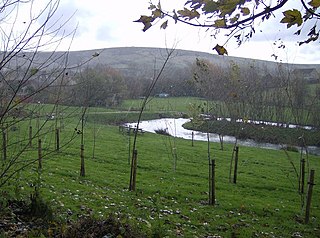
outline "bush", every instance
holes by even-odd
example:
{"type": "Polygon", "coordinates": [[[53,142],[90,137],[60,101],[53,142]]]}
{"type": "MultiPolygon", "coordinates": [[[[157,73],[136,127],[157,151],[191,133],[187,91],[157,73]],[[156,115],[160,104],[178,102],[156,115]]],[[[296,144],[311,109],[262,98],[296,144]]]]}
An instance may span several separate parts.
{"type": "Polygon", "coordinates": [[[290,146],[288,145],[283,148],[281,149],[293,152],[299,152],[299,149],[297,147],[293,146],[290,146]]]}
{"type": "Polygon", "coordinates": [[[158,129],[154,131],[158,134],[170,136],[170,134],[167,129],[158,129]]]}
{"type": "Polygon", "coordinates": [[[53,216],[52,210],[50,206],[47,202],[44,201],[39,192],[35,191],[34,193],[30,195],[30,200],[31,202],[29,210],[29,215],[33,217],[40,218],[44,219],[44,220],[48,221],[52,220],[53,216]]]}
{"type": "Polygon", "coordinates": [[[60,235],[65,238],[82,237],[121,237],[136,238],[145,237],[144,235],[140,234],[137,230],[132,228],[129,224],[125,223],[121,223],[120,220],[113,215],[111,215],[105,220],[100,220],[90,217],[84,217],[74,223],[67,229],[65,233],[60,235]]]}

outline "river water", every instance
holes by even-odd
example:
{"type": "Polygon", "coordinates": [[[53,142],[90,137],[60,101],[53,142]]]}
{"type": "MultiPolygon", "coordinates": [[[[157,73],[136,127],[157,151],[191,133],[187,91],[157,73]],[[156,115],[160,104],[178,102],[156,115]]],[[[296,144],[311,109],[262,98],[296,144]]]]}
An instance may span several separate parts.
{"type": "MultiPolygon", "coordinates": [[[[155,131],[160,129],[165,130],[172,136],[180,138],[188,139],[192,140],[192,131],[194,134],[194,140],[203,141],[207,141],[207,133],[200,132],[198,131],[194,131],[183,128],[183,124],[184,124],[192,120],[189,119],[181,118],[176,119],[172,118],[161,118],[163,119],[158,119],[146,121],[140,121],[139,128],[147,132],[155,133],[155,131]]],[[[245,146],[272,149],[278,150],[282,148],[279,144],[264,143],[260,143],[250,139],[244,140],[238,140],[238,144],[245,146]]],[[[313,146],[309,146],[308,149],[309,153],[320,155],[320,147],[313,146]]],[[[213,133],[209,133],[209,137],[211,142],[220,142],[218,134],[213,133]]],[[[236,138],[232,136],[224,136],[223,139],[225,143],[235,143],[236,138]]],[[[137,123],[127,123],[126,126],[135,127],[137,123]]]]}

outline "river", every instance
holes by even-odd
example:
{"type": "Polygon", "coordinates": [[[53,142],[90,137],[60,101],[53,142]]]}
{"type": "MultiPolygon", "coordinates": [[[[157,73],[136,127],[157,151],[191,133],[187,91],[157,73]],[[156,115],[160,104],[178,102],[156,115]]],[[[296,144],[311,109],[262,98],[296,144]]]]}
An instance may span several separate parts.
{"type": "MultiPolygon", "coordinates": [[[[176,119],[172,118],[163,118],[159,119],[144,121],[140,121],[139,128],[147,132],[155,133],[155,131],[161,129],[165,129],[171,136],[192,140],[192,131],[194,134],[194,140],[201,141],[207,141],[207,133],[200,132],[198,131],[194,131],[183,128],[183,124],[188,123],[191,119],[180,118],[176,119]]],[[[238,144],[245,146],[272,149],[278,150],[282,148],[279,144],[264,143],[260,143],[250,139],[244,140],[238,140],[238,144]]],[[[309,146],[308,149],[309,153],[313,154],[320,155],[320,147],[313,146],[309,146]]],[[[209,137],[211,142],[220,142],[218,134],[213,133],[209,133],[209,137]]],[[[224,143],[235,143],[236,138],[232,136],[223,136],[224,143]]],[[[125,126],[136,127],[136,123],[127,123],[125,126]]]]}

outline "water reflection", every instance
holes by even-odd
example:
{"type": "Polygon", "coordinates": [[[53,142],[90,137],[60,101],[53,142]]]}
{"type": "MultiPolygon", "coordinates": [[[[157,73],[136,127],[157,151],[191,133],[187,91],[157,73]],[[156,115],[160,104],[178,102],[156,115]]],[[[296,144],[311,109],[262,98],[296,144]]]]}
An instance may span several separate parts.
{"type": "MultiPolygon", "coordinates": [[[[161,129],[165,129],[170,135],[175,137],[187,139],[192,139],[192,132],[194,132],[194,140],[203,141],[207,141],[207,133],[196,131],[188,130],[182,127],[186,123],[192,120],[189,119],[181,118],[176,119],[170,118],[159,119],[146,121],[140,121],[139,128],[145,131],[153,133],[157,130],[161,129]]],[[[238,144],[240,145],[254,147],[270,149],[277,149],[275,150],[281,149],[281,146],[277,144],[265,143],[260,143],[250,139],[244,140],[238,140],[238,144]]],[[[320,155],[320,148],[315,146],[309,146],[308,151],[313,154],[320,155]]],[[[209,133],[209,137],[211,142],[219,142],[219,135],[214,133],[209,133]]],[[[232,136],[224,136],[224,143],[235,143],[236,138],[232,136]]],[[[136,127],[136,123],[128,123],[125,125],[132,127],[136,127]]]]}

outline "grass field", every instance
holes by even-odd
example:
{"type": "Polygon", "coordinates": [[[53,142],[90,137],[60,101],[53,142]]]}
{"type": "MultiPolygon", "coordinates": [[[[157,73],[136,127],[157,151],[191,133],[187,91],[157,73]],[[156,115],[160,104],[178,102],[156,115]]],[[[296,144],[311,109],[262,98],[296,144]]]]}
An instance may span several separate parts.
{"type": "MultiPolygon", "coordinates": [[[[85,214],[103,219],[111,215],[121,218],[123,224],[129,223],[144,233],[148,237],[262,237],[320,237],[320,190],[318,185],[314,185],[310,223],[304,224],[304,211],[301,207],[301,198],[297,191],[297,179],[292,164],[299,170],[300,153],[288,152],[291,162],[283,151],[279,151],[245,147],[240,147],[237,184],[229,183],[229,173],[232,145],[226,145],[224,151],[219,150],[220,146],[214,143],[210,144],[211,156],[216,162],[216,206],[208,205],[208,166],[207,143],[197,141],[192,148],[190,141],[166,136],[146,133],[139,135],[137,147],[138,154],[137,189],[134,193],[128,190],[130,173],[129,156],[129,136],[118,131],[118,126],[107,125],[109,114],[101,109],[99,117],[93,116],[86,123],[84,133],[85,143],[85,159],[86,177],[80,177],[80,135],[75,134],[75,138],[56,154],[49,153],[54,149],[53,133],[47,134],[43,147],[44,160],[41,175],[41,195],[52,207],[56,218],[61,221],[74,220],[85,214]],[[177,153],[177,164],[174,172],[173,147],[177,153]],[[96,138],[93,158],[94,137],[96,138]]],[[[35,185],[40,186],[36,163],[31,168],[15,175],[2,191],[8,191],[7,197],[28,197],[35,185]]],[[[80,117],[65,119],[65,127],[61,131],[61,142],[66,143],[73,134],[80,117]]],[[[310,169],[315,169],[315,184],[319,179],[320,157],[309,155],[308,164],[310,169]]],[[[29,148],[22,156],[23,160],[37,157],[37,147],[29,148]]],[[[24,136],[27,124],[10,134],[13,141],[16,136],[24,136]]],[[[57,224],[55,229],[63,229],[57,224]]],[[[50,128],[49,123],[45,128],[50,128]]]]}
{"type": "MultiPolygon", "coordinates": [[[[150,98],[145,109],[146,111],[157,112],[188,112],[189,108],[189,104],[195,103],[198,104],[202,103],[203,101],[202,99],[191,97],[179,97],[171,98],[173,97],[165,98],[160,98],[154,97],[156,98],[150,98]]],[[[126,100],[122,103],[121,107],[125,110],[140,110],[142,101],[142,99],[134,99],[130,100],[126,100]]]]}

